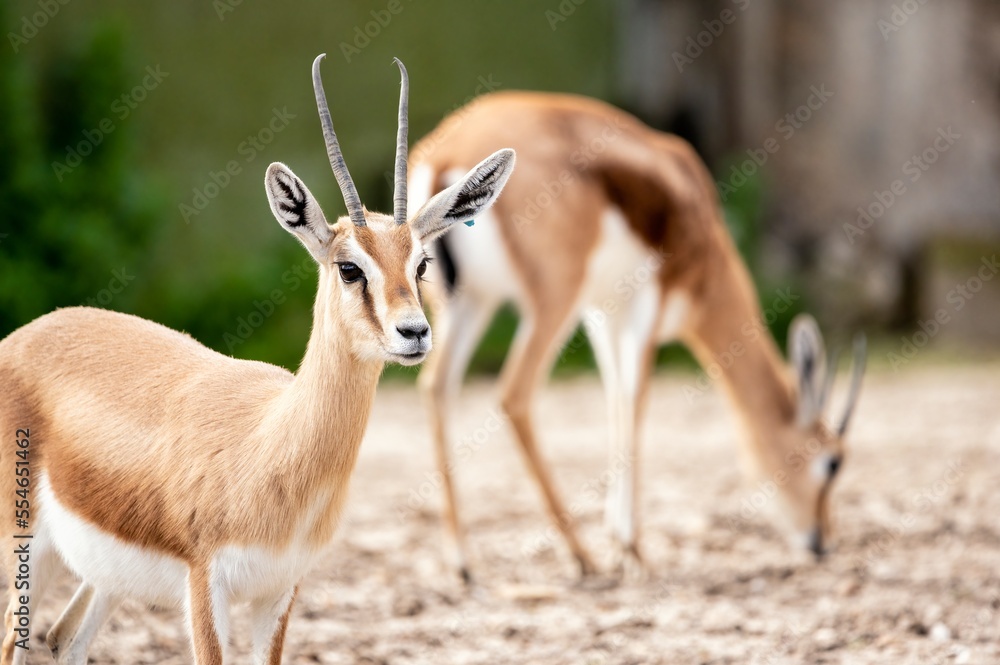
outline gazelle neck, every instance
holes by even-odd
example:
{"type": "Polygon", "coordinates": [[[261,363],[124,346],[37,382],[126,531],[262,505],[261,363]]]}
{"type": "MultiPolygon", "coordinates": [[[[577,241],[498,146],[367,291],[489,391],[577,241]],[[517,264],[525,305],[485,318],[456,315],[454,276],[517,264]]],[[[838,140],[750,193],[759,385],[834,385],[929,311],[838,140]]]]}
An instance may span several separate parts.
{"type": "Polygon", "coordinates": [[[303,467],[296,470],[319,482],[347,476],[353,468],[371,409],[379,377],[383,368],[383,362],[358,358],[351,350],[346,327],[340,319],[333,278],[325,268],[320,268],[312,328],[305,355],[294,380],[279,398],[277,406],[279,426],[286,429],[278,435],[286,443],[286,450],[280,459],[286,464],[303,467]]]}
{"type": "Polygon", "coordinates": [[[690,332],[687,342],[704,370],[719,380],[737,411],[749,437],[750,451],[757,460],[780,452],[773,449],[776,430],[795,422],[795,390],[784,360],[764,322],[756,291],[745,267],[734,247],[730,244],[723,248],[726,260],[717,262],[716,270],[707,281],[702,313],[690,332]]]}

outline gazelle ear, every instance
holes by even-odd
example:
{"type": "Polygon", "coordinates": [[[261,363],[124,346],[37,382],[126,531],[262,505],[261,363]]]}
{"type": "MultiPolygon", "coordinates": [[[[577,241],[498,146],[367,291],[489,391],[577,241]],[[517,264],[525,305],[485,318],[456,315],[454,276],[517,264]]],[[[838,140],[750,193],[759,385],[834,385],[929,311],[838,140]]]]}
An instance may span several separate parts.
{"type": "Polygon", "coordinates": [[[792,322],[789,332],[789,350],[791,361],[797,375],[799,388],[798,421],[800,426],[806,427],[815,423],[822,414],[825,399],[826,361],[825,348],[818,324],[812,316],[800,313],[792,322]]]}
{"type": "Polygon", "coordinates": [[[511,174],[515,163],[515,152],[511,149],[502,149],[485,159],[455,184],[432,197],[411,219],[410,224],[423,243],[427,243],[446,231],[455,223],[470,221],[489,207],[498,197],[511,174]]]}
{"type": "Polygon", "coordinates": [[[282,227],[297,237],[319,263],[327,259],[327,249],[333,234],[318,203],[303,182],[284,164],[275,162],[268,167],[265,177],[265,187],[272,212],[282,227]]]}

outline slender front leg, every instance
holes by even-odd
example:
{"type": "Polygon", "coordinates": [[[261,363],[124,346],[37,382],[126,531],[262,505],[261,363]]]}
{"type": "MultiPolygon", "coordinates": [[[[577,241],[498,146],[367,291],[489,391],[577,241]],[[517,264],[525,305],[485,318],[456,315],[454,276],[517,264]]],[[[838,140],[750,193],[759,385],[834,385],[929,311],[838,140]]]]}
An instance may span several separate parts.
{"type": "Polygon", "coordinates": [[[120,603],[120,599],[104,593],[83,582],[65,610],[46,636],[46,643],[59,665],[86,665],[88,650],[99,629],[120,603]]]}
{"type": "Polygon", "coordinates": [[[297,587],[277,597],[272,597],[256,600],[251,607],[251,616],[253,632],[253,661],[255,665],[280,665],[284,641],[288,622],[297,591],[297,587]]]}
{"type": "Polygon", "coordinates": [[[228,601],[221,586],[212,577],[210,564],[192,566],[189,571],[188,610],[192,636],[195,665],[222,665],[229,626],[228,601]]]}
{"type": "Polygon", "coordinates": [[[462,529],[458,517],[458,501],[455,494],[452,464],[449,457],[450,441],[448,426],[448,417],[453,407],[469,362],[483,333],[497,308],[497,304],[459,290],[435,312],[435,348],[420,375],[419,384],[427,402],[435,448],[437,464],[444,492],[443,514],[449,559],[466,584],[472,581],[467,562],[462,529]]]}

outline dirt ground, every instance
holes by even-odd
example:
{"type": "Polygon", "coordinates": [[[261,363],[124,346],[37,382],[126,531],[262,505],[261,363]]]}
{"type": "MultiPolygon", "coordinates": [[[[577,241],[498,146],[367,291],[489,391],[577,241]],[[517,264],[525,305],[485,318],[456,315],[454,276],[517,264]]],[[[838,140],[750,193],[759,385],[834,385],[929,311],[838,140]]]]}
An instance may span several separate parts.
{"type": "MultiPolygon", "coordinates": [[[[391,384],[382,388],[354,480],[347,517],[328,562],[304,581],[290,623],[284,663],[306,664],[515,663],[562,664],[693,663],[999,663],[1000,652],[1000,363],[968,367],[928,367],[897,373],[875,370],[868,378],[851,437],[849,457],[834,496],[838,549],[821,565],[791,548],[765,515],[744,510],[757,489],[741,476],[734,424],[721,398],[712,392],[689,404],[681,389],[693,376],[662,375],[654,385],[644,439],[643,548],[651,569],[649,579],[597,590],[576,587],[574,566],[560,540],[552,537],[537,491],[528,478],[507,426],[496,427],[492,384],[475,382],[465,390],[457,430],[468,438],[468,452],[457,468],[477,587],[468,593],[443,565],[432,452],[421,404],[412,386],[391,384]]],[[[537,407],[542,437],[567,502],[579,516],[586,545],[605,566],[611,562],[600,497],[607,465],[605,408],[597,378],[585,377],[550,384],[537,407]]],[[[190,662],[181,613],[127,604],[113,616],[91,649],[91,662],[121,664],[190,662]]],[[[41,638],[72,593],[69,575],[35,620],[31,663],[51,663],[41,638]]],[[[235,662],[248,662],[249,636],[245,613],[236,611],[232,652],[235,662]]]]}

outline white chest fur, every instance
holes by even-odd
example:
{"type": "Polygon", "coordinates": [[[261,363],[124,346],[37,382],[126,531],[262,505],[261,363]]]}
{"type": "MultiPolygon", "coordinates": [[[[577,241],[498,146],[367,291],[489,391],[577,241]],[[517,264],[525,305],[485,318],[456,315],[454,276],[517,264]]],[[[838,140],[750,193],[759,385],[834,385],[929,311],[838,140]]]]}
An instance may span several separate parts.
{"type": "MultiPolygon", "coordinates": [[[[188,566],[181,560],[127,543],[95,526],[61,505],[43,475],[38,481],[38,491],[41,502],[40,525],[67,565],[86,582],[108,594],[163,606],[182,606],[186,598],[188,566]]],[[[291,588],[313,567],[325,549],[308,547],[304,537],[297,537],[285,549],[274,551],[258,547],[228,546],[221,549],[212,560],[213,585],[232,601],[237,602],[276,595],[291,588]]]]}

